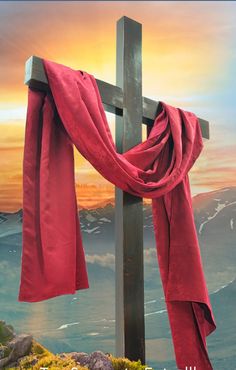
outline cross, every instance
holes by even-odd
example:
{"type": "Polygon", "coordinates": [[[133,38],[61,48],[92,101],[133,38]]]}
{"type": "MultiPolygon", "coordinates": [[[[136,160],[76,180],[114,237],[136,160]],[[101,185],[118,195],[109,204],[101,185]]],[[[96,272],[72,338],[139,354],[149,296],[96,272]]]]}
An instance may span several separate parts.
{"type": "MultiPolygon", "coordinates": [[[[140,359],[143,364],[145,363],[145,331],[143,253],[143,203],[142,198],[134,196],[115,187],[115,260],[116,282],[116,307],[115,311],[116,325],[116,355],[128,357],[131,361],[140,359]]],[[[115,138],[117,151],[123,153],[142,141],[142,123],[148,126],[152,126],[155,119],[161,109],[159,102],[142,96],[142,25],[134,20],[124,16],[117,21],[116,70],[116,86],[98,79],[96,80],[105,110],[116,114],[116,127],[115,138]]],[[[42,61],[39,57],[31,56],[26,62],[25,84],[36,89],[47,91],[49,88],[42,61]]],[[[199,119],[203,137],[209,139],[209,122],[200,118],[199,119]]]]}

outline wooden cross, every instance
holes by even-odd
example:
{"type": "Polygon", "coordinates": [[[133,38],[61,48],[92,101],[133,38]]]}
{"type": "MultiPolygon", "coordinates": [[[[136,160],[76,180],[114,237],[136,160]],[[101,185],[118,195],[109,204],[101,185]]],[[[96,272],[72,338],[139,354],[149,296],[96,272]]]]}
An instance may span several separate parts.
{"type": "MultiPolygon", "coordinates": [[[[116,355],[128,357],[131,361],[140,359],[143,364],[145,363],[145,333],[143,255],[143,206],[142,199],[125,192],[115,187],[115,207],[116,281],[116,355]]],[[[96,80],[105,110],[116,114],[116,146],[119,153],[124,152],[142,141],[142,123],[148,126],[152,125],[161,108],[159,102],[142,96],[142,25],[135,21],[125,16],[117,21],[116,86],[100,80],[96,80]]],[[[44,70],[42,59],[32,55],[26,63],[25,85],[41,90],[49,90],[48,82],[44,70]]],[[[209,122],[199,118],[203,137],[209,139],[209,122]]]]}

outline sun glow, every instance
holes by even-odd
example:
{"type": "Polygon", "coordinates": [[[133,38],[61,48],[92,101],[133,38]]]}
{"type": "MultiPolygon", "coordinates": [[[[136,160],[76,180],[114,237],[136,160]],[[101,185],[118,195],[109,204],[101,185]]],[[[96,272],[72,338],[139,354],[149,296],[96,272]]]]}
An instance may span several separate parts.
{"type": "MultiPolygon", "coordinates": [[[[214,8],[207,2],[114,2],[107,2],[58,2],[56,13],[52,2],[22,3],[20,8],[10,2],[0,3],[1,56],[0,61],[1,78],[0,93],[0,211],[14,211],[22,207],[22,168],[25,121],[27,105],[27,87],[23,85],[24,75],[24,64],[30,55],[37,55],[69,66],[75,69],[84,70],[105,81],[115,84],[116,42],[116,21],[124,14],[142,23],[143,27],[143,95],[189,110],[209,120],[211,124],[211,141],[205,144],[205,148],[190,174],[193,195],[202,191],[214,190],[220,187],[235,185],[235,176],[236,166],[234,161],[236,128],[234,120],[236,115],[235,105],[232,97],[235,92],[235,75],[233,71],[236,47],[232,47],[235,34],[233,11],[235,4],[216,2],[214,8]]],[[[83,207],[91,207],[108,202],[114,202],[114,187],[101,177],[81,155],[75,152],[76,191],[79,205],[83,207]]],[[[108,120],[114,139],[114,116],[107,114],[108,120]]]]}

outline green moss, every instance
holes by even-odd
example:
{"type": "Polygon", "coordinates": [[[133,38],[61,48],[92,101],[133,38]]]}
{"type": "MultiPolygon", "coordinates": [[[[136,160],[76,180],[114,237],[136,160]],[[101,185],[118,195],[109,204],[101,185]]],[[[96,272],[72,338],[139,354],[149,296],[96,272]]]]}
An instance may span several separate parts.
{"type": "Polygon", "coordinates": [[[12,339],[13,339],[14,336],[13,331],[14,330],[12,326],[11,325],[7,325],[2,321],[0,321],[0,342],[1,344],[5,344],[12,339]]]}
{"type": "Polygon", "coordinates": [[[63,358],[58,357],[60,356],[54,355],[50,355],[45,357],[44,358],[39,360],[39,362],[31,369],[36,370],[40,370],[40,367],[47,367],[51,370],[56,370],[61,369],[70,370],[74,367],[75,367],[79,370],[88,370],[88,368],[86,367],[82,367],[78,365],[77,364],[70,356],[67,356],[63,358]]]}
{"type": "Polygon", "coordinates": [[[35,359],[38,357],[34,355],[29,355],[24,357],[20,362],[18,367],[10,368],[6,369],[9,370],[28,370],[26,369],[35,370],[40,370],[41,367],[48,367],[49,370],[57,370],[59,369],[70,370],[74,367],[78,370],[89,370],[87,369],[89,368],[80,366],[69,356],[67,356],[63,358],[61,358],[57,355],[51,354],[49,354],[40,359],[39,360],[36,364],[33,364],[35,359]]]}
{"type": "MultiPolygon", "coordinates": [[[[57,370],[59,369],[70,370],[74,367],[80,370],[88,370],[88,368],[80,366],[68,355],[61,359],[58,355],[55,355],[46,350],[50,354],[47,354],[40,358],[37,364],[33,365],[34,359],[39,357],[34,354],[29,355],[24,357],[20,362],[18,367],[12,368],[8,368],[8,370],[28,370],[26,369],[35,370],[40,370],[40,367],[47,367],[51,370],[57,370]]],[[[145,365],[141,365],[141,361],[131,361],[126,358],[116,358],[111,355],[109,357],[115,370],[144,370],[149,366],[145,365]]]]}
{"type": "Polygon", "coordinates": [[[138,361],[130,361],[129,359],[125,358],[116,358],[112,356],[110,356],[114,370],[144,370],[149,366],[145,365],[142,365],[140,360],[138,361]]]}
{"type": "Polygon", "coordinates": [[[24,356],[19,362],[19,367],[15,368],[16,369],[31,369],[34,367],[32,367],[35,359],[37,359],[37,356],[33,355],[26,355],[28,356],[24,356]]]}
{"type": "MultiPolygon", "coordinates": [[[[73,358],[69,355],[65,355],[62,359],[58,354],[52,354],[49,350],[39,343],[33,339],[31,347],[30,352],[27,356],[25,356],[18,360],[19,365],[16,367],[6,367],[6,369],[11,370],[40,370],[41,367],[48,367],[49,370],[60,370],[58,369],[70,370],[74,367],[79,370],[88,370],[88,368],[86,367],[79,366],[73,358]]],[[[109,359],[110,359],[115,370],[144,370],[148,367],[141,364],[141,361],[131,361],[126,358],[116,358],[109,354],[109,359]]],[[[0,333],[5,341],[7,337],[11,333],[9,329],[5,330],[6,326],[2,324],[2,330],[0,333]]],[[[11,350],[6,346],[4,344],[0,344],[0,350],[3,349],[4,357],[8,356],[11,350]]]]}
{"type": "Polygon", "coordinates": [[[43,357],[51,354],[51,352],[44,347],[44,346],[37,342],[33,339],[30,353],[31,353],[37,356],[37,358],[41,358],[43,357]]]}

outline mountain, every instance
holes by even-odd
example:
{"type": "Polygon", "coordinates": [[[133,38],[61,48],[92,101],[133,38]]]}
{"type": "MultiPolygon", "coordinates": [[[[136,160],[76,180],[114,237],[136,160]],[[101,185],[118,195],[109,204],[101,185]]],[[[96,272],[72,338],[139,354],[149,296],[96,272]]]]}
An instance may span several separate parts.
{"type": "Polygon", "coordinates": [[[236,191],[236,187],[232,187],[198,195],[193,198],[193,204],[195,220],[204,268],[206,274],[209,290],[214,291],[218,287],[226,284],[236,276],[236,191]]]}
{"type": "MultiPolygon", "coordinates": [[[[114,250],[115,240],[114,241],[115,221],[115,217],[114,206],[110,203],[105,206],[106,207],[101,208],[86,210],[84,209],[79,211],[80,222],[83,238],[84,243],[88,253],[92,252],[100,254],[114,250]],[[105,246],[101,249],[96,246],[100,242],[104,243],[104,239],[110,243],[107,250],[104,249],[105,246]]],[[[143,210],[144,232],[144,244],[145,248],[149,247],[155,247],[153,227],[152,220],[152,211],[150,205],[144,205],[143,210]]]]}
{"type": "Polygon", "coordinates": [[[195,196],[192,200],[194,210],[196,225],[198,232],[199,236],[206,234],[210,227],[215,224],[216,220],[221,220],[223,219],[222,215],[224,215],[224,224],[225,228],[232,232],[235,228],[234,221],[236,213],[236,187],[232,187],[230,188],[224,188],[219,190],[201,194],[195,196]]]}
{"type": "Polygon", "coordinates": [[[214,314],[217,326],[217,330],[212,334],[209,337],[207,341],[208,342],[208,346],[211,356],[213,359],[214,370],[220,370],[225,369],[232,370],[236,370],[236,317],[235,313],[236,301],[236,279],[234,279],[225,286],[222,287],[215,292],[210,296],[214,314]]]}
{"type": "MultiPolygon", "coordinates": [[[[236,187],[231,187],[197,195],[192,199],[196,228],[200,245],[204,268],[210,293],[231,280],[236,276],[236,229],[235,225],[236,205],[236,187]]],[[[87,258],[88,264],[99,265],[104,268],[109,268],[114,271],[115,242],[114,238],[115,224],[115,219],[114,207],[112,203],[108,203],[105,207],[100,207],[96,209],[80,209],[79,215],[84,247],[87,258]]],[[[156,274],[157,263],[156,256],[156,249],[152,219],[152,210],[150,204],[145,204],[143,208],[144,238],[145,258],[147,267],[146,272],[150,286],[154,280],[152,275],[152,271],[156,274]]],[[[21,240],[22,216],[22,210],[15,213],[0,213],[0,244],[6,246],[11,246],[15,250],[14,246],[20,246],[21,240]]]]}
{"type": "MultiPolygon", "coordinates": [[[[90,289],[79,291],[74,295],[66,295],[34,304],[21,303],[17,302],[22,244],[22,210],[15,213],[0,213],[0,305],[1,319],[12,323],[17,330],[31,333],[53,352],[66,350],[71,351],[76,350],[91,351],[98,349],[98,342],[101,350],[113,353],[114,348],[115,326],[115,304],[114,300],[115,292],[115,276],[114,207],[111,203],[93,210],[80,209],[79,215],[88,269],[90,289]]],[[[207,282],[218,330],[208,337],[209,353],[214,365],[214,370],[236,370],[236,333],[235,311],[236,303],[236,237],[235,232],[236,186],[198,195],[193,198],[193,204],[195,221],[207,282]]],[[[144,225],[145,317],[147,352],[148,363],[156,369],[163,368],[170,370],[175,369],[174,358],[169,325],[158,268],[154,235],[152,221],[152,212],[151,205],[145,204],[143,214],[144,225]],[[162,360],[157,364],[157,358],[162,360]]]]}
{"type": "Polygon", "coordinates": [[[14,234],[19,233],[22,231],[22,210],[20,210],[14,213],[12,213],[0,212],[0,237],[4,237],[5,236],[14,234]]]}

